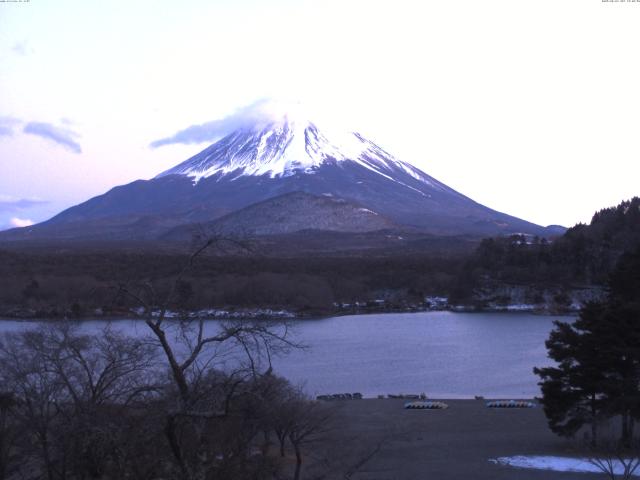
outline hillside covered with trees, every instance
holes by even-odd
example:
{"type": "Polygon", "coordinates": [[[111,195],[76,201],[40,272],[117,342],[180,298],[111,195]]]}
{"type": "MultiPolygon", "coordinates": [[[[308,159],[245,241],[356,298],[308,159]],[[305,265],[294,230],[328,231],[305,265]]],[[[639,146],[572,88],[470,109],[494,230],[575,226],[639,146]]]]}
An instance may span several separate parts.
{"type": "Polygon", "coordinates": [[[456,301],[471,301],[479,298],[479,292],[498,291],[501,287],[510,286],[528,289],[532,297],[548,288],[560,293],[580,288],[603,287],[618,260],[625,252],[634,251],[640,244],[640,198],[635,197],[614,207],[604,209],[595,213],[590,224],[579,224],[567,230],[563,236],[550,240],[522,235],[485,239],[465,263],[451,293],[456,301]]]}

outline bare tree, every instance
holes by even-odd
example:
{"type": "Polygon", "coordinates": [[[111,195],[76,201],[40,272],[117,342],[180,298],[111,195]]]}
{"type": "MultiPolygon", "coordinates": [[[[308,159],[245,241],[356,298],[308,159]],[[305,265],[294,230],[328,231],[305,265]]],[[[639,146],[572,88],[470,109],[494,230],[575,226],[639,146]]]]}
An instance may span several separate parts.
{"type": "Polygon", "coordinates": [[[588,459],[589,462],[596,467],[610,479],[615,480],[620,479],[625,480],[629,480],[640,470],[640,442],[636,440],[627,445],[621,440],[615,439],[612,435],[608,435],[603,438],[602,434],[597,448],[591,448],[592,452],[588,459]]]}
{"type": "Polygon", "coordinates": [[[58,438],[55,427],[61,414],[60,405],[66,401],[63,385],[52,372],[42,357],[28,348],[28,339],[27,332],[6,334],[0,344],[0,372],[3,387],[15,396],[20,405],[16,412],[16,417],[28,439],[23,448],[23,458],[37,470],[43,471],[49,480],[64,478],[64,454],[56,446],[58,438]]]}
{"type": "MultiPolygon", "coordinates": [[[[212,429],[224,432],[224,427],[231,423],[231,415],[247,415],[233,409],[231,403],[252,393],[246,387],[248,380],[255,380],[270,373],[272,356],[298,346],[290,339],[289,325],[285,322],[253,321],[223,321],[208,325],[203,317],[195,317],[185,312],[176,319],[174,313],[181,310],[184,295],[180,292],[186,275],[194,266],[198,257],[210,248],[245,247],[241,242],[220,237],[208,239],[197,248],[176,276],[168,292],[161,295],[150,282],[134,285],[120,285],[119,292],[137,303],[144,313],[144,320],[163,354],[171,379],[171,388],[175,390],[175,402],[167,407],[164,431],[181,478],[190,479],[206,478],[207,472],[214,471],[225,463],[225,454],[216,455],[211,453],[212,429]]],[[[255,440],[250,434],[245,440],[246,446],[255,440]]]]}
{"type": "Polygon", "coordinates": [[[620,453],[614,453],[601,456],[590,457],[589,462],[594,465],[609,478],[612,480],[620,479],[627,480],[631,479],[640,466],[640,457],[636,454],[630,457],[620,453]]]}
{"type": "Polygon", "coordinates": [[[294,475],[294,480],[300,480],[303,461],[303,450],[305,446],[319,441],[322,434],[326,432],[331,415],[331,412],[325,406],[313,401],[308,400],[299,402],[292,415],[294,419],[293,425],[289,432],[288,436],[294,450],[296,459],[296,465],[294,475]]]}
{"type": "Polygon", "coordinates": [[[31,449],[29,444],[23,445],[25,457],[31,456],[51,480],[75,475],[82,478],[85,474],[95,479],[103,474],[112,457],[115,435],[122,417],[129,405],[154,390],[152,363],[154,357],[152,347],[143,341],[126,337],[106,327],[99,335],[81,334],[76,326],[63,323],[46,325],[37,329],[7,334],[0,343],[0,373],[5,386],[9,388],[17,401],[16,415],[28,439],[33,440],[36,450],[31,449]]]}
{"type": "Polygon", "coordinates": [[[205,321],[201,316],[196,318],[184,313],[176,322],[171,309],[180,310],[183,297],[180,293],[180,288],[187,273],[193,269],[198,258],[211,248],[224,249],[230,244],[236,248],[247,248],[244,244],[238,240],[220,237],[211,237],[192,253],[173,281],[168,293],[164,295],[157,291],[150,281],[135,285],[120,285],[119,292],[135,301],[143,310],[146,323],[163,352],[174,382],[179,392],[181,404],[179,408],[184,413],[189,410],[191,385],[197,383],[199,377],[206,369],[215,367],[216,355],[222,351],[228,354],[230,350],[237,350],[244,354],[245,365],[253,374],[257,374],[260,361],[266,359],[268,363],[267,370],[271,369],[271,354],[285,351],[292,347],[300,347],[290,339],[288,323],[284,322],[252,321],[220,321],[215,332],[206,332],[205,321]]]}
{"type": "Polygon", "coordinates": [[[332,406],[309,399],[303,392],[301,388],[296,388],[287,382],[276,378],[273,379],[274,393],[267,405],[271,428],[278,439],[280,456],[285,458],[287,441],[291,446],[295,456],[294,480],[299,480],[301,476],[306,447],[319,443],[325,438],[327,432],[331,429],[335,411],[332,406]]]}
{"type": "Polygon", "coordinates": [[[18,469],[18,465],[16,451],[16,443],[19,433],[19,429],[14,417],[14,414],[17,404],[15,396],[11,393],[5,392],[0,392],[0,480],[4,480],[11,477],[18,469]]]}

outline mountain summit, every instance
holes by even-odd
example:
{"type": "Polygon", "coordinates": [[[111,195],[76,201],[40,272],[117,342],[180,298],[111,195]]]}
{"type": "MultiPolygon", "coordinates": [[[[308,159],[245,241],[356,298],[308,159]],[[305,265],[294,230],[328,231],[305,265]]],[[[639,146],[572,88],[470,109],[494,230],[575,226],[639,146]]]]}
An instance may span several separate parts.
{"type": "Polygon", "coordinates": [[[465,235],[484,236],[515,233],[546,235],[556,233],[534,224],[488,208],[457,192],[408,163],[398,159],[359,133],[346,133],[323,130],[303,116],[286,113],[276,117],[262,118],[241,126],[194,156],[150,180],[139,180],[113,189],[65,211],[41,224],[0,234],[0,240],[35,239],[114,240],[155,240],[167,237],[167,233],[192,224],[221,225],[215,222],[223,217],[225,228],[264,234],[316,229],[320,230],[366,232],[384,228],[406,229],[437,235],[465,235]],[[260,229],[248,224],[261,218],[260,229]],[[280,225],[272,228],[264,224],[266,220],[280,225]],[[320,198],[333,198],[334,202],[324,201],[320,198]],[[297,191],[305,195],[289,195],[297,191]],[[246,211],[253,204],[261,205],[246,211]]]}
{"type": "Polygon", "coordinates": [[[260,124],[238,129],[193,157],[160,174],[156,178],[177,174],[188,176],[196,181],[213,176],[232,180],[242,176],[267,176],[271,178],[280,178],[300,174],[315,174],[322,166],[339,165],[343,162],[349,162],[374,172],[392,181],[399,172],[406,174],[432,187],[443,189],[448,188],[422,172],[410,164],[400,161],[374,143],[356,132],[344,133],[334,131],[330,138],[311,121],[303,117],[286,114],[279,120],[264,125],[260,124]]]}

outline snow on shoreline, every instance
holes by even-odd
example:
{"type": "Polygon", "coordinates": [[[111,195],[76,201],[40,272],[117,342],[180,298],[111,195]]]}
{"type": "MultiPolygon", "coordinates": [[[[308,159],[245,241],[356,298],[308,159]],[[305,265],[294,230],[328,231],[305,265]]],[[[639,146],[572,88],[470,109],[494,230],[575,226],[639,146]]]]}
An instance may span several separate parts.
{"type": "MultiPolygon", "coordinates": [[[[559,472],[590,473],[604,473],[597,466],[589,462],[588,458],[580,458],[549,456],[513,456],[509,457],[500,457],[488,460],[498,465],[522,468],[554,471],[559,472]]],[[[622,474],[624,470],[623,465],[619,462],[615,462],[615,474],[622,474]]],[[[634,472],[633,476],[640,476],[640,468],[634,472]]]]}

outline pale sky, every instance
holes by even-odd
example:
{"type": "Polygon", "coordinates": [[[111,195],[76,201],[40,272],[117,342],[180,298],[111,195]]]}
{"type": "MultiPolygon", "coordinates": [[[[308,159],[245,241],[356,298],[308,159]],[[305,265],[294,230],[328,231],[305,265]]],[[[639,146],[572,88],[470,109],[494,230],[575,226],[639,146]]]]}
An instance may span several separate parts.
{"type": "Polygon", "coordinates": [[[23,3],[0,2],[0,229],[42,221],[68,207],[138,178],[148,179],[205,148],[209,143],[174,144],[151,148],[150,144],[188,127],[215,121],[263,98],[296,99],[314,107],[324,117],[365,135],[388,151],[484,205],[543,225],[588,222],[595,211],[640,194],[640,2],[604,2],[600,0],[387,0],[217,0],[108,2],[97,0],[33,0],[23,3]]]}

